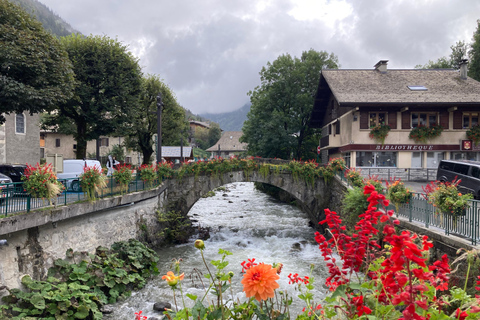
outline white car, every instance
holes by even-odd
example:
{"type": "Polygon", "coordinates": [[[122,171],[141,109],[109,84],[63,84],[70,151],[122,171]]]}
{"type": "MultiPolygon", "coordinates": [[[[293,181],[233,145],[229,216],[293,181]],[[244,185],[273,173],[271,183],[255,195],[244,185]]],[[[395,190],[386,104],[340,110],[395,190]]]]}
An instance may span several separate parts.
{"type": "Polygon", "coordinates": [[[60,182],[63,179],[67,179],[64,183],[66,190],[71,190],[75,192],[81,191],[80,182],[78,178],[84,171],[85,167],[97,167],[100,173],[102,169],[101,164],[98,160],[90,160],[72,159],[70,160],[63,160],[63,173],[57,173],[57,178],[60,182]]]}

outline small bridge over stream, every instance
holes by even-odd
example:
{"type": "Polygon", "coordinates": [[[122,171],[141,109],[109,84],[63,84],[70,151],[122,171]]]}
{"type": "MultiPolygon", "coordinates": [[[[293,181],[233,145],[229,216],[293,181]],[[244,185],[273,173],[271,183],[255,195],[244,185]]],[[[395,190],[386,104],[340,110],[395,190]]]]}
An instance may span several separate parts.
{"type": "MultiPolygon", "coordinates": [[[[99,246],[110,247],[114,242],[134,238],[151,243],[153,246],[161,244],[162,240],[159,235],[165,226],[158,221],[158,212],[165,212],[173,210],[186,216],[192,206],[207,193],[223,185],[235,182],[258,182],[278,187],[298,200],[297,202],[307,214],[313,225],[319,229],[318,222],[324,219],[324,208],[340,211],[343,196],[348,187],[346,183],[335,177],[327,184],[322,177],[309,182],[288,170],[276,170],[283,162],[265,159],[254,159],[256,165],[246,168],[233,168],[224,172],[198,172],[163,181],[159,186],[122,195],[110,195],[93,202],[83,201],[55,207],[48,207],[26,213],[0,218],[0,240],[6,240],[7,244],[0,246],[0,286],[19,287],[21,275],[28,274],[37,279],[45,278],[48,268],[52,266],[54,260],[60,258],[64,259],[66,250],[70,248],[75,251],[92,252],[99,246]]],[[[424,228],[406,219],[401,219],[403,227],[431,236],[439,250],[452,254],[460,247],[473,248],[467,241],[424,228]]]]}

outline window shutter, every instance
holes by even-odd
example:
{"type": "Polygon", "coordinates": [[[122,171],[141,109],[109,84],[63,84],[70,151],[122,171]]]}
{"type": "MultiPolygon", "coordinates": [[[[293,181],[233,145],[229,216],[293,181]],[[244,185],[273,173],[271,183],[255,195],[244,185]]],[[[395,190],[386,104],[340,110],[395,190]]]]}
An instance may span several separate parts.
{"type": "Polygon", "coordinates": [[[463,128],[462,121],[463,120],[462,117],[463,115],[461,111],[454,111],[453,114],[453,129],[461,129],[463,128]]]}
{"type": "Polygon", "coordinates": [[[368,121],[369,122],[368,112],[363,111],[361,112],[360,113],[360,129],[369,129],[368,121]]]}
{"type": "Polygon", "coordinates": [[[328,126],[328,133],[329,135],[332,134],[332,126],[330,123],[328,126]]]}
{"type": "Polygon", "coordinates": [[[403,112],[402,115],[402,129],[411,129],[410,120],[410,112],[403,112]]]}
{"type": "Polygon", "coordinates": [[[388,125],[389,125],[391,129],[397,129],[397,112],[388,112],[388,125]]]}
{"type": "Polygon", "coordinates": [[[109,138],[105,138],[106,142],[106,145],[108,148],[109,144],[109,138]]]}
{"type": "Polygon", "coordinates": [[[444,129],[449,129],[449,112],[445,111],[444,112],[440,112],[439,116],[440,118],[440,124],[443,128],[444,129]]]}
{"type": "Polygon", "coordinates": [[[340,122],[338,119],[335,126],[336,128],[336,132],[334,133],[339,134],[340,134],[340,122]]]}

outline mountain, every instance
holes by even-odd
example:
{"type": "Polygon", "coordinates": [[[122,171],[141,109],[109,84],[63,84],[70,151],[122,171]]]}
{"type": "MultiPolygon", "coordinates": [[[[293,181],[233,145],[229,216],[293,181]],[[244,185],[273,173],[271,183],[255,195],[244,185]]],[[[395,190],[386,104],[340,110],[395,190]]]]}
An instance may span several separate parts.
{"type": "Polygon", "coordinates": [[[45,5],[36,0],[9,0],[14,3],[21,6],[24,10],[40,21],[45,29],[49,31],[53,34],[58,37],[65,36],[75,33],[81,33],[73,28],[66,22],[45,5]]]}
{"type": "Polygon", "coordinates": [[[248,103],[244,105],[244,106],[237,110],[230,112],[214,114],[207,113],[203,114],[200,114],[201,117],[206,118],[210,120],[219,124],[221,129],[225,131],[241,131],[243,126],[244,121],[247,119],[247,115],[250,109],[251,105],[252,104],[248,103]]]}

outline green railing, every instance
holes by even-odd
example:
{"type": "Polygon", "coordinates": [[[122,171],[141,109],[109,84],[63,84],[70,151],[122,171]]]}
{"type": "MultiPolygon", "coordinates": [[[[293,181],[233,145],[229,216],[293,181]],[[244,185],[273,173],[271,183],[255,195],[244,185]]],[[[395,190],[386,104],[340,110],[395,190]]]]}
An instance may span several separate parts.
{"type": "MultiPolygon", "coordinates": [[[[459,216],[455,216],[437,212],[432,205],[425,199],[423,194],[419,193],[413,193],[412,199],[409,203],[400,205],[398,212],[398,215],[408,219],[411,222],[415,222],[421,224],[426,228],[438,229],[442,231],[447,235],[452,234],[471,241],[474,246],[480,241],[480,201],[474,200],[470,200],[465,215],[459,216]]],[[[394,205],[392,205],[387,208],[395,210],[394,205]]]]}
{"type": "MultiPolygon", "coordinates": [[[[437,229],[448,235],[452,234],[471,241],[473,246],[480,242],[480,201],[474,200],[469,200],[469,205],[464,215],[455,217],[451,215],[444,214],[436,212],[432,204],[428,203],[423,194],[419,193],[413,193],[412,199],[408,204],[404,204],[399,207],[398,215],[407,219],[411,222],[422,224],[426,228],[437,229]]],[[[336,175],[343,182],[350,186],[342,171],[336,175]]],[[[393,210],[397,213],[393,203],[386,210],[393,210]]]]}
{"type": "MultiPolygon", "coordinates": [[[[51,205],[48,199],[34,198],[24,191],[21,183],[12,183],[10,184],[1,184],[0,202],[0,217],[6,217],[13,214],[21,212],[27,212],[51,205]]],[[[58,179],[66,187],[63,192],[56,197],[54,204],[58,206],[74,203],[80,201],[86,200],[86,196],[81,189],[76,187],[75,184],[78,183],[78,179],[58,179]]],[[[107,184],[106,188],[101,189],[97,196],[100,198],[110,197],[114,195],[118,195],[122,193],[121,188],[111,176],[107,180],[107,184]]],[[[158,186],[158,181],[154,181],[151,187],[146,184],[136,176],[129,184],[127,193],[145,190],[158,186]]]]}

